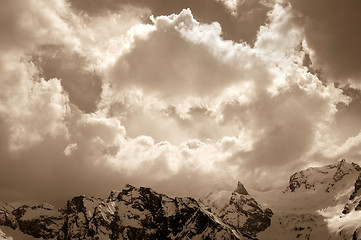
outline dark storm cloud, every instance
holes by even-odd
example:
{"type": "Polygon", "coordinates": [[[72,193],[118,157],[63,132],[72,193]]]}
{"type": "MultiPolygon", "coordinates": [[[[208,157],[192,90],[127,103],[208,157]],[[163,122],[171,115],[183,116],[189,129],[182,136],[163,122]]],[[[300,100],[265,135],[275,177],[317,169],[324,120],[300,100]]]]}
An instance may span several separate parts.
{"type": "MultiPolygon", "coordinates": [[[[201,22],[210,23],[215,21],[221,24],[223,31],[223,37],[226,39],[230,39],[236,41],[245,41],[252,44],[255,41],[258,30],[261,25],[265,24],[267,17],[267,13],[270,9],[270,7],[260,3],[260,1],[254,0],[249,0],[241,1],[237,8],[233,14],[226,7],[222,2],[213,0],[175,0],[171,1],[167,0],[117,0],[108,0],[104,1],[98,0],[93,1],[87,0],[71,0],[72,6],[76,9],[87,12],[89,14],[101,14],[107,11],[116,11],[127,5],[131,5],[150,9],[152,14],[156,16],[163,15],[169,15],[174,13],[178,13],[183,9],[190,8],[196,19],[201,22]]],[[[148,18],[148,16],[144,16],[145,22],[148,18]]]]}
{"type": "Polygon", "coordinates": [[[308,45],[314,52],[312,59],[316,68],[321,68],[322,72],[334,80],[343,81],[350,80],[360,86],[361,78],[361,24],[361,1],[357,0],[347,0],[343,1],[335,0],[290,0],[291,5],[294,12],[302,21],[305,31],[305,35],[308,45]]]}
{"type": "Polygon", "coordinates": [[[33,57],[34,62],[41,68],[42,75],[46,79],[56,78],[61,79],[62,88],[69,94],[69,100],[76,105],[82,110],[86,112],[93,112],[96,108],[96,104],[100,97],[101,89],[101,76],[94,71],[84,69],[87,67],[87,59],[74,52],[70,52],[63,47],[58,45],[41,46],[40,48],[33,57]]]}

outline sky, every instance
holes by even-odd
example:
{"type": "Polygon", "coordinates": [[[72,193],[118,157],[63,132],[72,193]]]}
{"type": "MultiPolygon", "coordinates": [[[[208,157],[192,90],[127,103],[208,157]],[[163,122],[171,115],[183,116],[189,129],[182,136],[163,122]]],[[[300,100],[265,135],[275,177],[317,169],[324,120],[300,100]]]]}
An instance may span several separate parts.
{"type": "Polygon", "coordinates": [[[0,14],[0,202],[48,202],[59,206],[75,195],[105,196],[113,189],[121,189],[127,183],[137,186],[146,186],[172,196],[198,196],[215,183],[224,182],[234,185],[240,180],[247,188],[263,191],[286,186],[290,175],[300,169],[332,163],[342,158],[361,164],[361,20],[359,0],[158,0],[3,0],[0,14]]]}

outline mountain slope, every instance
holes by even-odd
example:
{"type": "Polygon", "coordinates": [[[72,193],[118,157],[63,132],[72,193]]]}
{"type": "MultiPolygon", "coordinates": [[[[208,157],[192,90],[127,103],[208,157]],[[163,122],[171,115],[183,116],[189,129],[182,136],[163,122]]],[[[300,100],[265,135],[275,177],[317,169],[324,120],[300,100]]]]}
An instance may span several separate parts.
{"type": "Polygon", "coordinates": [[[67,203],[66,209],[59,210],[48,204],[44,204],[37,206],[23,206],[15,208],[7,204],[0,205],[0,225],[6,226],[37,238],[50,239],[249,239],[248,235],[235,231],[233,227],[225,223],[213,213],[209,212],[205,207],[201,205],[194,199],[189,197],[173,198],[157,193],[151,189],[142,187],[138,188],[128,185],[121,191],[112,191],[108,198],[104,199],[82,196],[75,197],[67,203]]]}
{"type": "Polygon", "coordinates": [[[262,209],[255,199],[250,196],[242,183],[238,182],[237,188],[232,192],[229,191],[229,186],[224,184],[218,184],[211,188],[199,201],[209,208],[211,212],[216,213],[222,221],[230,226],[238,232],[246,234],[249,236],[255,237],[257,233],[262,231],[271,225],[271,217],[273,214],[270,209],[262,209]]]}
{"type": "Polygon", "coordinates": [[[345,176],[358,174],[361,170],[360,166],[355,163],[347,163],[345,159],[343,159],[337,163],[328,165],[321,167],[314,167],[304,170],[297,172],[291,176],[289,181],[289,185],[285,191],[289,191],[294,192],[302,188],[313,190],[319,190],[323,189],[328,193],[336,188],[335,184],[344,178],[345,176]]]}
{"type": "Polygon", "coordinates": [[[92,197],[78,196],[68,201],[64,209],[58,209],[48,204],[44,204],[33,206],[14,206],[10,204],[0,203],[0,240],[6,239],[10,240],[55,239],[59,240],[78,239],[190,239],[239,239],[282,240],[299,239],[318,240],[361,239],[361,169],[357,164],[341,161],[321,167],[315,167],[297,172],[290,177],[289,184],[284,190],[276,189],[266,192],[259,192],[251,189],[247,190],[240,181],[235,189],[224,183],[219,183],[210,188],[198,201],[190,197],[180,197],[172,198],[144,187],[139,188],[127,185],[120,191],[112,191],[108,197],[104,199],[92,197]]]}
{"type": "Polygon", "coordinates": [[[275,214],[272,219],[272,223],[270,227],[257,236],[261,239],[352,239],[354,234],[356,238],[360,228],[359,223],[361,220],[361,215],[356,215],[354,210],[349,216],[342,213],[352,193],[355,189],[355,183],[360,173],[361,168],[356,163],[349,163],[344,160],[342,160],[337,163],[324,166],[311,168],[297,172],[290,177],[289,186],[283,191],[279,190],[266,193],[258,193],[257,197],[265,204],[272,209],[275,214]]]}

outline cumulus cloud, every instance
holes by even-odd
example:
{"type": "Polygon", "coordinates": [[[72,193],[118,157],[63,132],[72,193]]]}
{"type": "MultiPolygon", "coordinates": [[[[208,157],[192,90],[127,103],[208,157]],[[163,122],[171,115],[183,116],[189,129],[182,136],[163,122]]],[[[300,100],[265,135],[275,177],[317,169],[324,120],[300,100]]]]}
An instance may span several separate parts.
{"type": "MultiPolygon", "coordinates": [[[[143,17],[166,8],[156,6],[156,1],[148,4],[132,3],[120,4],[116,11],[108,11],[108,5],[98,11],[85,9],[82,1],[65,2],[37,1],[33,5],[9,3],[5,3],[10,14],[2,14],[5,20],[15,24],[10,28],[2,30],[0,66],[1,83],[0,98],[0,169],[7,169],[0,177],[0,200],[12,201],[25,200],[48,201],[59,204],[66,199],[79,194],[103,196],[113,188],[120,189],[124,183],[149,186],[172,195],[198,195],[216,181],[224,181],[234,185],[238,179],[248,186],[263,189],[284,184],[292,171],[310,163],[317,156],[322,156],[321,161],[327,161],[347,152],[357,152],[359,137],[346,141],[335,156],[326,153],[337,144],[329,138],[339,136],[331,130],[337,120],[337,106],[350,103],[350,98],[332,84],[323,82],[304,65],[304,58],[310,52],[308,40],[304,38],[305,29],[290,5],[276,4],[268,16],[268,23],[258,29],[254,46],[238,41],[226,40],[224,24],[203,19],[195,6],[195,17],[192,9],[185,9],[169,15],[155,16],[145,22],[143,17]],[[23,29],[23,23],[30,15],[36,19],[23,29]],[[284,175],[284,179],[274,174],[276,166],[284,175]],[[15,12],[20,14],[19,18],[14,17],[15,12]]],[[[242,18],[240,12],[232,14],[226,9],[229,18],[242,18]]],[[[247,1],[237,2],[237,10],[244,4],[252,4],[247,1]]],[[[220,2],[212,1],[209,6],[219,6],[220,2]]],[[[104,1],[110,6],[116,2],[104,1]]]]}
{"type": "Polygon", "coordinates": [[[120,57],[114,68],[109,74],[110,83],[120,88],[127,87],[139,87],[147,91],[151,91],[169,98],[173,96],[199,96],[209,95],[213,96],[233,84],[254,80],[256,74],[251,70],[256,68],[261,71],[257,73],[258,81],[269,82],[268,69],[264,65],[263,59],[257,57],[247,45],[235,44],[230,41],[224,41],[221,37],[221,27],[216,22],[210,25],[199,23],[194,19],[190,9],[182,11],[179,15],[163,16],[154,19],[155,29],[144,39],[136,39],[131,50],[126,54],[120,57]]]}
{"type": "Polygon", "coordinates": [[[68,96],[62,90],[59,79],[51,79],[47,81],[43,79],[37,79],[34,75],[36,70],[34,66],[30,63],[19,62],[17,58],[14,59],[2,56],[0,62],[0,67],[2,75],[2,90],[0,94],[1,99],[0,110],[0,115],[4,122],[8,124],[10,133],[9,147],[14,151],[29,147],[33,144],[43,140],[44,135],[49,135],[63,134],[66,129],[63,121],[68,112],[68,96]]]}
{"type": "Polygon", "coordinates": [[[117,12],[122,9],[132,6],[149,9],[150,13],[142,14],[144,22],[147,22],[150,14],[157,16],[164,15],[168,15],[181,12],[184,9],[191,8],[195,18],[200,20],[205,23],[219,22],[223,28],[223,35],[226,39],[230,39],[234,41],[245,41],[251,44],[255,41],[257,32],[260,26],[264,24],[267,18],[267,12],[274,6],[274,1],[261,1],[245,0],[241,1],[237,0],[202,0],[194,1],[190,0],[174,1],[171,3],[166,0],[137,0],[128,1],[130,0],[116,1],[112,0],[102,1],[98,0],[90,2],[86,0],[71,0],[70,2],[75,9],[86,12],[91,15],[96,15],[111,11],[117,12]]]}

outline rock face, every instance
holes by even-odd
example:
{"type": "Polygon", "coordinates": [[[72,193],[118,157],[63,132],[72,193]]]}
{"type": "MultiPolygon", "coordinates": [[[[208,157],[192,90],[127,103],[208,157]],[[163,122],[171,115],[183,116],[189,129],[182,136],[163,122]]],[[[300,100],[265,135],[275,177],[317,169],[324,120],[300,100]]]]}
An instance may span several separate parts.
{"type": "Polygon", "coordinates": [[[75,197],[67,202],[66,209],[59,210],[48,204],[44,204],[37,206],[23,206],[16,208],[6,204],[0,205],[0,225],[11,227],[36,238],[65,240],[72,239],[181,239],[252,239],[253,233],[269,226],[271,211],[264,212],[253,199],[240,188],[242,193],[234,192],[227,206],[222,212],[221,216],[216,215],[194,199],[189,197],[172,198],[156,192],[149,188],[142,187],[138,188],[128,185],[121,191],[112,191],[108,198],[104,199],[82,196],[75,197]],[[237,218],[235,222],[233,217],[237,218]]]}
{"type": "Polygon", "coordinates": [[[12,213],[15,209],[12,205],[4,203],[0,203],[0,225],[6,226],[10,227],[14,229],[19,226],[18,225],[16,219],[16,218],[12,213]]]}
{"type": "Polygon", "coordinates": [[[1,204],[0,209],[0,225],[6,226],[10,227],[14,229],[19,229],[24,233],[32,236],[36,238],[40,238],[49,239],[55,238],[58,234],[64,222],[64,214],[61,210],[55,209],[55,207],[48,204],[44,204],[32,207],[25,205],[15,209],[15,208],[10,205],[6,204],[1,204]]]}
{"type": "MultiPolygon", "coordinates": [[[[270,209],[264,209],[259,205],[255,199],[250,196],[242,183],[238,182],[237,188],[232,192],[228,198],[228,201],[224,201],[223,204],[217,203],[218,204],[213,203],[216,202],[220,196],[219,192],[213,192],[206,194],[207,195],[199,200],[205,205],[225,223],[230,226],[236,231],[251,237],[256,237],[257,233],[261,232],[270,226],[271,222],[271,218],[273,214],[270,209]]],[[[224,196],[221,197],[225,200],[224,196]]],[[[223,192],[226,194],[228,192],[223,192]]]]}
{"type": "Polygon", "coordinates": [[[332,164],[321,167],[314,167],[304,170],[297,172],[291,176],[289,181],[289,185],[285,191],[289,191],[294,192],[300,189],[304,189],[319,190],[319,188],[324,188],[325,192],[329,192],[333,190],[336,183],[342,179],[347,175],[352,174],[358,174],[361,170],[360,166],[355,163],[348,163],[343,159],[336,164],[332,164]]]}
{"type": "Polygon", "coordinates": [[[342,213],[345,214],[347,214],[351,212],[352,210],[359,211],[361,210],[361,172],[360,174],[356,180],[354,185],[354,189],[352,193],[349,198],[349,202],[346,204],[342,213]]]}
{"type": "Polygon", "coordinates": [[[0,203],[0,239],[9,239],[16,234],[22,234],[13,239],[26,239],[30,236],[36,238],[58,240],[73,240],[77,239],[94,240],[107,239],[111,240],[120,239],[223,239],[259,239],[263,240],[314,239],[361,239],[361,169],[359,165],[342,160],[334,164],[306,169],[293,174],[285,191],[277,190],[272,190],[264,192],[253,190],[248,191],[240,181],[235,188],[224,183],[217,184],[211,188],[198,200],[188,197],[180,197],[172,198],[144,187],[139,188],[127,185],[120,191],[112,191],[106,199],[83,196],[77,196],[68,201],[64,209],[58,209],[48,204],[44,204],[33,206],[15,206],[8,204],[0,203]],[[258,202],[261,198],[263,206],[258,202]]]}

